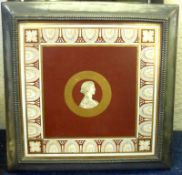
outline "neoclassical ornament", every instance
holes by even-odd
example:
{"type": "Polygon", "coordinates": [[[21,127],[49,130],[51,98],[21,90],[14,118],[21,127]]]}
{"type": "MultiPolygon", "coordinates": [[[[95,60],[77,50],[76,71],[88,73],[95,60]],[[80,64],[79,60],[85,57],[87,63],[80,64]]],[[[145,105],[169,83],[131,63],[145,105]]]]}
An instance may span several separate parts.
{"type": "Polygon", "coordinates": [[[97,116],[106,110],[110,103],[112,95],[112,93],[110,85],[106,78],[102,75],[96,72],[92,71],[82,71],[75,74],[70,78],[66,84],[64,94],[65,102],[69,109],[78,116],[83,117],[93,117],[97,116]],[[73,97],[72,92],[76,84],[82,80],[87,80],[89,79],[91,81],[86,81],[82,84],[81,89],[81,93],[84,93],[84,97],[81,102],[80,105],[77,105],[73,97]],[[93,81],[97,82],[100,87],[101,87],[102,93],[102,97],[100,102],[96,102],[98,101],[92,99],[92,95],[96,92],[95,88],[94,83],[93,81]],[[91,96],[89,100],[86,100],[87,96],[91,96]]]}

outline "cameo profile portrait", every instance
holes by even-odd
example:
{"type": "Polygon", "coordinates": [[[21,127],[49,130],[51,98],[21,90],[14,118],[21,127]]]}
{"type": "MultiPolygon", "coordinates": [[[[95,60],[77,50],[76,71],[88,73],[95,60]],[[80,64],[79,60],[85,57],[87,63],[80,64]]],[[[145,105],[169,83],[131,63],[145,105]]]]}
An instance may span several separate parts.
{"type": "Polygon", "coordinates": [[[106,78],[101,74],[97,72],[93,71],[81,71],[71,76],[70,78],[67,82],[65,86],[64,96],[65,102],[69,110],[73,112],[76,116],[83,117],[95,117],[104,112],[108,107],[110,103],[112,95],[112,93],[110,85],[106,78]],[[84,81],[80,84],[79,90],[76,94],[80,93],[83,95],[77,104],[74,97],[73,92],[74,88],[80,81],[84,81]],[[102,93],[101,100],[97,101],[98,100],[94,99],[94,95],[99,94],[99,89],[100,89],[102,93]],[[96,85],[97,82],[97,87],[96,85]]]}
{"type": "Polygon", "coordinates": [[[93,95],[95,95],[96,91],[95,83],[92,81],[86,81],[81,85],[81,89],[80,91],[84,96],[79,105],[79,107],[86,109],[91,109],[96,107],[99,103],[99,102],[93,99],[93,95]]]}

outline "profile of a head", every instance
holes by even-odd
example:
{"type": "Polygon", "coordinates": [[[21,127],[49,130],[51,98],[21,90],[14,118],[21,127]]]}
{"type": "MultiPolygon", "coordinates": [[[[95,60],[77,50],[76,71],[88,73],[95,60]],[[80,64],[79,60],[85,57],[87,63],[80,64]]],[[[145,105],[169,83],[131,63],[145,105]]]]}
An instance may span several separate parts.
{"type": "Polygon", "coordinates": [[[95,107],[99,104],[95,99],[94,101],[93,96],[96,92],[96,88],[95,85],[93,81],[86,81],[81,85],[81,89],[80,91],[84,96],[82,100],[81,101],[79,106],[82,108],[86,109],[90,109],[95,107]]]}
{"type": "Polygon", "coordinates": [[[81,85],[81,89],[80,92],[85,95],[94,95],[96,90],[95,85],[93,81],[86,81],[81,85]]]}

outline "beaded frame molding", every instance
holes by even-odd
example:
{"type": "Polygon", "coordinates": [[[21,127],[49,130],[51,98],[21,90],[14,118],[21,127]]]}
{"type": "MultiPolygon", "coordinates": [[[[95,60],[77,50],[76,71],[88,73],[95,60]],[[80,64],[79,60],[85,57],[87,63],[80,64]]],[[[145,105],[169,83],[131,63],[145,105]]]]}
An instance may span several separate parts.
{"type": "MultiPolygon", "coordinates": [[[[7,119],[7,147],[8,165],[9,169],[24,170],[64,170],[93,169],[97,170],[106,169],[126,169],[149,168],[165,168],[170,166],[170,144],[171,140],[174,98],[175,62],[178,7],[173,5],[169,6],[163,5],[131,4],[108,2],[96,2],[92,3],[86,2],[47,2],[43,4],[38,2],[8,2],[2,4],[3,25],[4,39],[4,53],[7,119]],[[124,136],[102,137],[69,137],[49,138],[45,137],[44,129],[44,102],[42,64],[42,51],[44,47],[63,47],[69,45],[70,48],[75,46],[84,47],[90,46],[99,47],[135,47],[137,51],[136,94],[136,131],[135,136],[131,137],[124,136]]],[[[77,115],[84,117],[91,117],[105,110],[112,100],[112,91],[108,82],[102,88],[104,102],[101,101],[99,105],[89,112],[85,109],[77,108],[71,97],[67,97],[71,87],[74,83],[70,82],[64,96],[68,107],[77,115]]],[[[78,79],[80,80],[89,76],[102,87],[102,81],[106,82],[104,77],[93,71],[79,72],[78,79]]]]}

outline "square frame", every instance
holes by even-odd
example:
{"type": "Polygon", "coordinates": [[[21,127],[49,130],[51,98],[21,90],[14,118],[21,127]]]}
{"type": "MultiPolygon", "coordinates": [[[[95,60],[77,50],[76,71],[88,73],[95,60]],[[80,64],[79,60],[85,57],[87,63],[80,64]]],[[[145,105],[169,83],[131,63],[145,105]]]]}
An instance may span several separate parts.
{"type": "MultiPolygon", "coordinates": [[[[162,168],[169,167],[170,163],[170,143],[171,139],[173,114],[174,96],[175,59],[176,37],[178,10],[177,6],[154,5],[136,4],[137,5],[121,3],[104,3],[96,2],[92,4],[88,2],[82,2],[82,7],[79,7],[79,2],[53,2],[55,3],[48,2],[43,5],[44,8],[40,8],[40,3],[34,2],[28,3],[8,2],[2,4],[3,24],[4,37],[5,41],[4,45],[6,98],[7,120],[7,137],[8,159],[8,165],[10,169],[23,170],[41,169],[44,170],[63,170],[94,169],[98,170],[105,169],[126,169],[149,168],[162,168]],[[22,81],[20,77],[21,73],[21,59],[22,51],[19,42],[23,37],[19,31],[19,24],[24,23],[42,22],[40,21],[46,21],[43,23],[49,23],[55,21],[59,24],[60,22],[83,21],[90,22],[88,21],[105,22],[110,22],[123,23],[132,22],[140,24],[145,23],[151,23],[160,26],[160,43],[160,53],[161,57],[159,69],[160,81],[156,81],[159,85],[159,99],[156,101],[159,109],[157,112],[158,120],[156,118],[155,120],[157,131],[154,135],[157,135],[156,139],[155,150],[152,155],[148,155],[132,157],[125,156],[115,159],[112,157],[103,156],[99,155],[98,157],[93,159],[76,156],[76,158],[70,157],[62,158],[59,156],[53,156],[49,158],[45,156],[26,156],[25,151],[24,140],[26,140],[24,127],[25,125],[22,115],[24,109],[22,104],[21,95],[22,81]],[[110,9],[111,4],[116,8],[110,9]],[[49,13],[48,15],[45,9],[49,9],[49,13]],[[45,165],[49,162],[49,166],[45,165]],[[86,11],[81,8],[87,9],[86,11]],[[172,50],[168,48],[173,48],[172,50]]],[[[159,42],[153,38],[157,44],[159,42]]],[[[145,42],[143,38],[140,42],[145,42]]],[[[35,40],[37,44],[39,39],[35,40]]],[[[142,32],[144,29],[138,30],[142,32]]]]}

